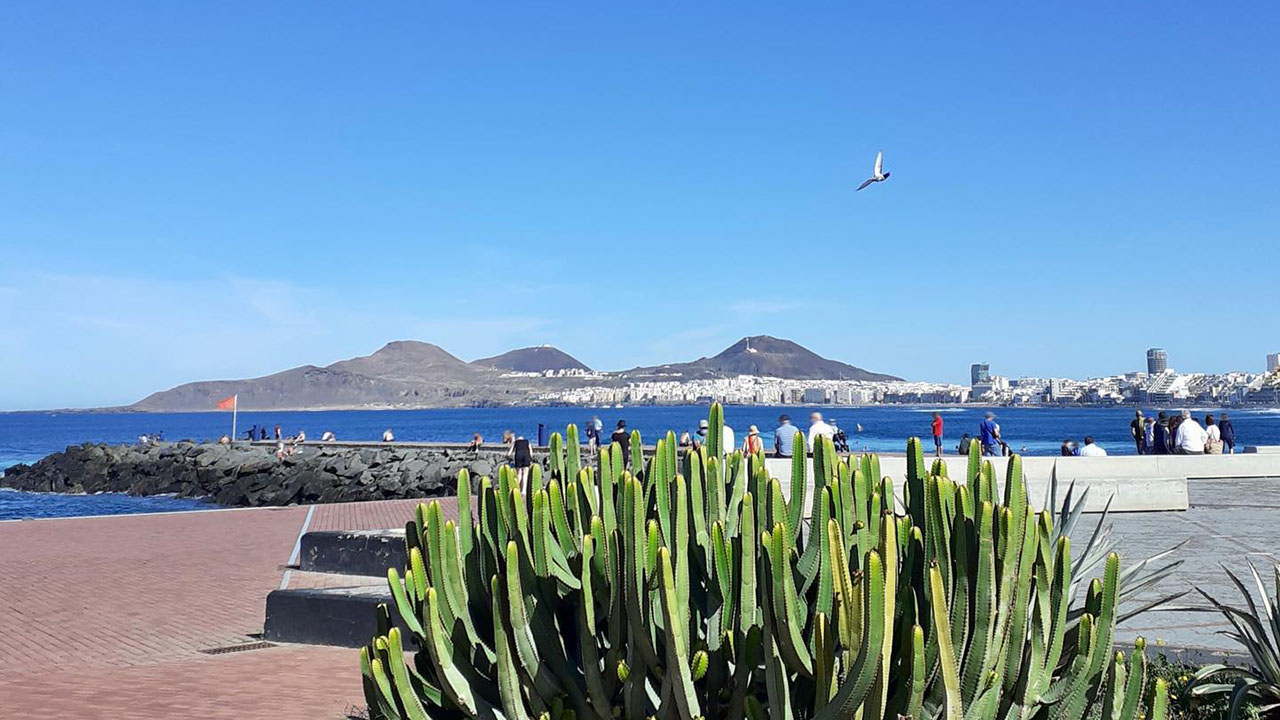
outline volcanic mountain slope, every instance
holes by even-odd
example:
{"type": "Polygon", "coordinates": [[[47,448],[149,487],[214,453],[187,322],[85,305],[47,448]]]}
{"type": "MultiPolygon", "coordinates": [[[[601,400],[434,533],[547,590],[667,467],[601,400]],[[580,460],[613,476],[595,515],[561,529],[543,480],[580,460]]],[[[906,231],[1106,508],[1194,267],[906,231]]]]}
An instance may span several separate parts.
{"type": "MultiPolygon", "coordinates": [[[[240,409],[252,410],[387,407],[427,407],[468,403],[466,397],[478,388],[485,388],[499,372],[469,365],[434,344],[413,341],[394,341],[370,355],[337,362],[325,367],[307,365],[253,379],[193,382],[152,394],[130,407],[135,410],[156,411],[195,411],[212,409],[219,399],[236,394],[240,409]]],[[[472,404],[488,402],[483,396],[468,400],[472,404]]]]}
{"type": "Polygon", "coordinates": [[[895,376],[873,372],[851,365],[822,357],[793,341],[762,335],[743,338],[712,358],[705,357],[691,362],[633,369],[623,373],[625,377],[674,376],[691,379],[752,375],[789,379],[813,379],[879,381],[901,380],[895,376]]]}
{"type": "Polygon", "coordinates": [[[590,368],[570,355],[552,346],[543,345],[512,350],[497,356],[475,360],[470,364],[478,367],[520,372],[544,372],[550,370],[578,370],[590,372],[590,368]]]}
{"type": "Polygon", "coordinates": [[[511,377],[510,372],[540,373],[552,369],[590,369],[570,355],[550,346],[525,348],[467,363],[434,344],[415,341],[392,341],[373,354],[333,363],[326,367],[305,365],[258,378],[187,383],[149,396],[127,408],[140,411],[210,411],[220,399],[235,394],[241,411],[260,410],[462,407],[484,405],[518,405],[536,402],[541,393],[592,384],[620,384],[643,379],[687,380],[752,375],[791,379],[897,380],[893,376],[876,373],[820,356],[791,341],[765,336],[746,337],[715,356],[684,363],[643,368],[601,376],[511,377]]]}

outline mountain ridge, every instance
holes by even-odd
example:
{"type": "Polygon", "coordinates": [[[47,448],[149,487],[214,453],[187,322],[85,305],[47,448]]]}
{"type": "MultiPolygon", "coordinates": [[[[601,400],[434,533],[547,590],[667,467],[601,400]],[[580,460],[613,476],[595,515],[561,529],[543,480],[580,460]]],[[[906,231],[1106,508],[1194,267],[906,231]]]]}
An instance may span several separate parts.
{"type": "Polygon", "coordinates": [[[598,374],[569,354],[550,345],[522,348],[467,363],[436,344],[411,340],[392,341],[369,355],[342,360],[326,366],[304,365],[255,378],[189,382],[148,395],[126,409],[158,412],[211,410],[219,399],[238,394],[240,408],[258,410],[423,408],[529,404],[542,393],[593,384],[621,385],[638,380],[689,380],[754,375],[793,380],[839,380],[892,381],[902,379],[821,356],[791,340],[759,335],[743,338],[717,354],[692,361],[598,374]],[[583,370],[581,374],[541,374],[549,370],[583,370]]]}

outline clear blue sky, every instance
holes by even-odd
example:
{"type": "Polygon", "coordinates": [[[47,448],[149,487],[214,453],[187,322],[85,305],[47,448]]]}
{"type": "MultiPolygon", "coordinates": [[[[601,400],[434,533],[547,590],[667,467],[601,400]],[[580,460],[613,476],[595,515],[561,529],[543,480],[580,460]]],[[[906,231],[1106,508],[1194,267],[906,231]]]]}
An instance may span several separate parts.
{"type": "Polygon", "coordinates": [[[1258,369],[1280,345],[1280,92],[1280,6],[1273,2],[1059,3],[557,3],[18,2],[0,8],[0,409],[121,404],[187,380],[252,376],[369,353],[393,338],[430,340],[467,359],[547,341],[604,370],[711,355],[746,333],[790,337],[825,355],[908,378],[966,381],[969,362],[990,361],[994,373],[1083,377],[1139,368],[1148,345],[1164,346],[1178,370],[1258,369]],[[854,195],[880,148],[892,180],[854,195]]]}

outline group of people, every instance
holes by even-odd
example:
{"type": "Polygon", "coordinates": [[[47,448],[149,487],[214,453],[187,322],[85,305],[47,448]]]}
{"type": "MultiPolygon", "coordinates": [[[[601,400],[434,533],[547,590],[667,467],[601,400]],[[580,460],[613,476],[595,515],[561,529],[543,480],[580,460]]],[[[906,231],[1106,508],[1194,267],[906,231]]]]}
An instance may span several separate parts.
{"type": "Polygon", "coordinates": [[[1233,424],[1225,411],[1216,419],[1213,414],[1205,414],[1202,426],[1187,409],[1171,416],[1161,410],[1155,418],[1144,416],[1141,410],[1136,410],[1134,419],[1130,424],[1130,429],[1138,454],[1180,454],[1189,455],[1234,453],[1236,436],[1233,424]]]}
{"type": "MultiPolygon", "coordinates": [[[[1008,456],[1012,454],[1012,450],[1003,437],[1000,425],[995,422],[995,414],[991,412],[986,412],[983,419],[980,423],[977,437],[971,437],[968,433],[964,433],[956,448],[958,454],[963,455],[969,454],[972,443],[978,443],[983,456],[1008,456]]],[[[935,446],[935,455],[940,458],[943,454],[943,441],[942,436],[943,422],[940,413],[933,412],[932,429],[935,446]]]]}

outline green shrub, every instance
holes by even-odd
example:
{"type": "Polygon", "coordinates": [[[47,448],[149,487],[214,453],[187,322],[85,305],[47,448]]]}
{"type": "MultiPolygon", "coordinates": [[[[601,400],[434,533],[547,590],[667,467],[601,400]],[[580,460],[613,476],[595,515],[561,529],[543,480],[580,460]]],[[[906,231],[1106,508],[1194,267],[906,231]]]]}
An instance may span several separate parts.
{"type": "Polygon", "coordinates": [[[1234,627],[1228,634],[1247,650],[1252,660],[1252,667],[1237,667],[1218,664],[1206,666],[1196,673],[1191,691],[1195,697],[1226,698],[1228,702],[1228,717],[1232,720],[1249,717],[1249,712],[1269,713],[1280,713],[1280,575],[1280,566],[1273,567],[1274,579],[1274,597],[1269,596],[1267,587],[1251,561],[1249,567],[1261,600],[1261,609],[1244,584],[1232,571],[1224,569],[1247,604],[1247,609],[1225,605],[1203,590],[1197,589],[1234,627]]]}
{"type": "MultiPolygon", "coordinates": [[[[417,650],[406,662],[404,639],[384,605],[379,614],[380,634],[360,654],[370,717],[637,718],[966,718],[1079,719],[1092,711],[1109,720],[1164,719],[1168,698],[1166,682],[1157,678],[1149,693],[1143,643],[1128,658],[1114,652],[1113,637],[1121,585],[1119,557],[1108,552],[1077,613],[1072,611],[1074,575],[1070,540],[1057,532],[1053,514],[1029,507],[1019,457],[1011,458],[1000,498],[992,467],[973,454],[962,483],[948,479],[944,463],[926,466],[918,439],[911,440],[900,514],[893,480],[882,477],[876,456],[842,459],[824,438],[811,458],[793,458],[788,492],[767,472],[763,458],[720,453],[715,446],[681,454],[669,432],[645,466],[635,438],[630,474],[616,446],[601,451],[597,468],[581,468],[575,445],[556,442],[547,486],[534,470],[527,498],[504,467],[495,482],[481,478],[473,523],[470,478],[459,478],[459,523],[444,520],[439,502],[421,506],[406,533],[410,567],[388,572],[396,613],[417,650]]],[[[712,406],[710,438],[720,438],[721,410],[712,406]]]]}

